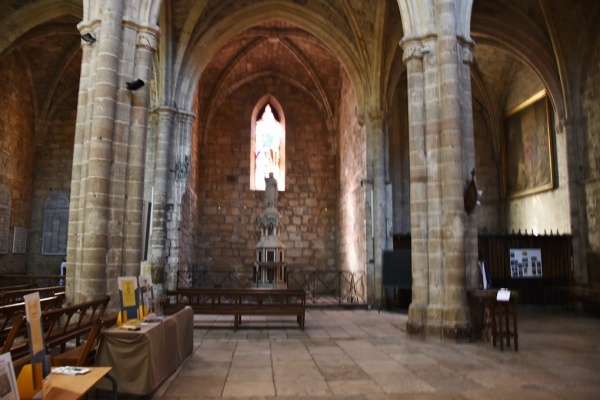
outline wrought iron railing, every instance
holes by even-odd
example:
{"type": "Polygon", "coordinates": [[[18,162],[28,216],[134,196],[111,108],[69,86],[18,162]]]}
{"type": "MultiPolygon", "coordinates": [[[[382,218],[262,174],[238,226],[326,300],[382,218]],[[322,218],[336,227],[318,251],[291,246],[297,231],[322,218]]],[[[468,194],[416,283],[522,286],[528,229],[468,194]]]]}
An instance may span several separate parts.
{"type": "Polygon", "coordinates": [[[307,300],[315,303],[335,301],[339,304],[366,304],[366,274],[362,271],[328,270],[323,271],[317,270],[309,270],[293,269],[287,271],[287,277],[286,281],[289,288],[296,289],[301,288],[307,291],[307,300]]]}
{"type": "MultiPolygon", "coordinates": [[[[366,294],[366,275],[363,271],[298,269],[287,269],[285,276],[285,282],[290,289],[304,289],[307,294],[307,301],[316,304],[346,304],[361,305],[367,303],[366,294]]],[[[262,287],[261,280],[257,276],[254,269],[230,271],[201,269],[193,266],[187,271],[178,273],[178,287],[207,288],[243,288],[262,287]]]]}

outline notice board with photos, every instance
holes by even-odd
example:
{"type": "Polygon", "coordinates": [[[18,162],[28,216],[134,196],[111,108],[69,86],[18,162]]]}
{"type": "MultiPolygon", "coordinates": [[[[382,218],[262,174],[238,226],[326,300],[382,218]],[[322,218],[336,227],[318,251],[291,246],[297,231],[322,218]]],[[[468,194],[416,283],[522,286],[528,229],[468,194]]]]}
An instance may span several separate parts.
{"type": "Polygon", "coordinates": [[[542,278],[543,274],[542,264],[541,249],[531,248],[529,249],[510,249],[510,276],[513,278],[542,278]]]}

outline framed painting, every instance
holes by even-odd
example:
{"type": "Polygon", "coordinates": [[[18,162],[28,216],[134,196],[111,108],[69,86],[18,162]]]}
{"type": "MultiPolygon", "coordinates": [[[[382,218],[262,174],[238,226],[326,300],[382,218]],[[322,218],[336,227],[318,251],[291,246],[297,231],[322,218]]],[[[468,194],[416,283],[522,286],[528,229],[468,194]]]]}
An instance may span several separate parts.
{"type": "Polygon", "coordinates": [[[508,198],[515,198],[555,189],[555,180],[554,149],[550,109],[546,91],[542,90],[507,113],[504,123],[505,140],[504,144],[505,184],[505,192],[508,198]]]}

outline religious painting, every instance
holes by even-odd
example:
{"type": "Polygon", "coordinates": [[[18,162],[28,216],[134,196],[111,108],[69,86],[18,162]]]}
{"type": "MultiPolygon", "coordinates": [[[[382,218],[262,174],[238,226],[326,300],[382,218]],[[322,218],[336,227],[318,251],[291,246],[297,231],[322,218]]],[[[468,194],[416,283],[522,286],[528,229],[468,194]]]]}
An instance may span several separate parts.
{"type": "Polygon", "coordinates": [[[509,198],[514,198],[551,190],[555,187],[552,127],[548,100],[545,90],[536,94],[512,110],[507,114],[504,122],[505,136],[504,156],[505,170],[505,185],[506,193],[509,198]]]}

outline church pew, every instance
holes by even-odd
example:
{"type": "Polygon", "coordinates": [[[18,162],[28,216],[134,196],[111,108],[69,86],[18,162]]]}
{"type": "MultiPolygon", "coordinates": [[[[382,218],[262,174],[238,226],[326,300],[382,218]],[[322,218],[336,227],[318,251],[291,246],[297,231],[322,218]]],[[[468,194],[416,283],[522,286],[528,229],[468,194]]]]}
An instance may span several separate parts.
{"type": "MultiPolygon", "coordinates": [[[[23,317],[26,314],[24,301],[19,303],[16,303],[0,306],[0,344],[4,345],[5,342],[10,332],[13,328],[13,324],[15,316],[23,317]]],[[[61,308],[64,301],[64,292],[60,293],[57,293],[53,296],[40,299],[40,307],[42,312],[57,308],[61,308]]],[[[15,333],[23,335],[26,329],[24,325],[16,328],[19,330],[15,333]]]]}
{"type": "MultiPolygon", "coordinates": [[[[46,351],[47,354],[56,355],[65,352],[68,346],[80,346],[89,335],[92,330],[97,319],[102,320],[111,298],[107,295],[102,298],[41,312],[41,321],[46,351]]],[[[21,369],[23,365],[29,363],[29,342],[27,338],[27,331],[23,336],[15,335],[12,339],[12,343],[5,342],[4,349],[9,348],[13,362],[16,371],[21,369]]],[[[26,326],[24,315],[21,326],[26,326]]]]}
{"type": "Polygon", "coordinates": [[[242,322],[242,316],[261,315],[272,315],[281,316],[290,315],[295,316],[301,330],[304,330],[306,294],[304,290],[288,289],[232,289],[222,288],[216,289],[190,288],[167,291],[166,296],[175,298],[177,304],[189,305],[196,314],[232,315],[234,319],[234,330],[238,329],[242,322]]]}
{"type": "Polygon", "coordinates": [[[23,296],[27,295],[32,293],[39,292],[41,299],[46,297],[50,297],[65,291],[65,286],[51,286],[49,287],[37,287],[23,288],[5,291],[0,291],[0,305],[6,305],[16,303],[23,302],[23,296]]]}

